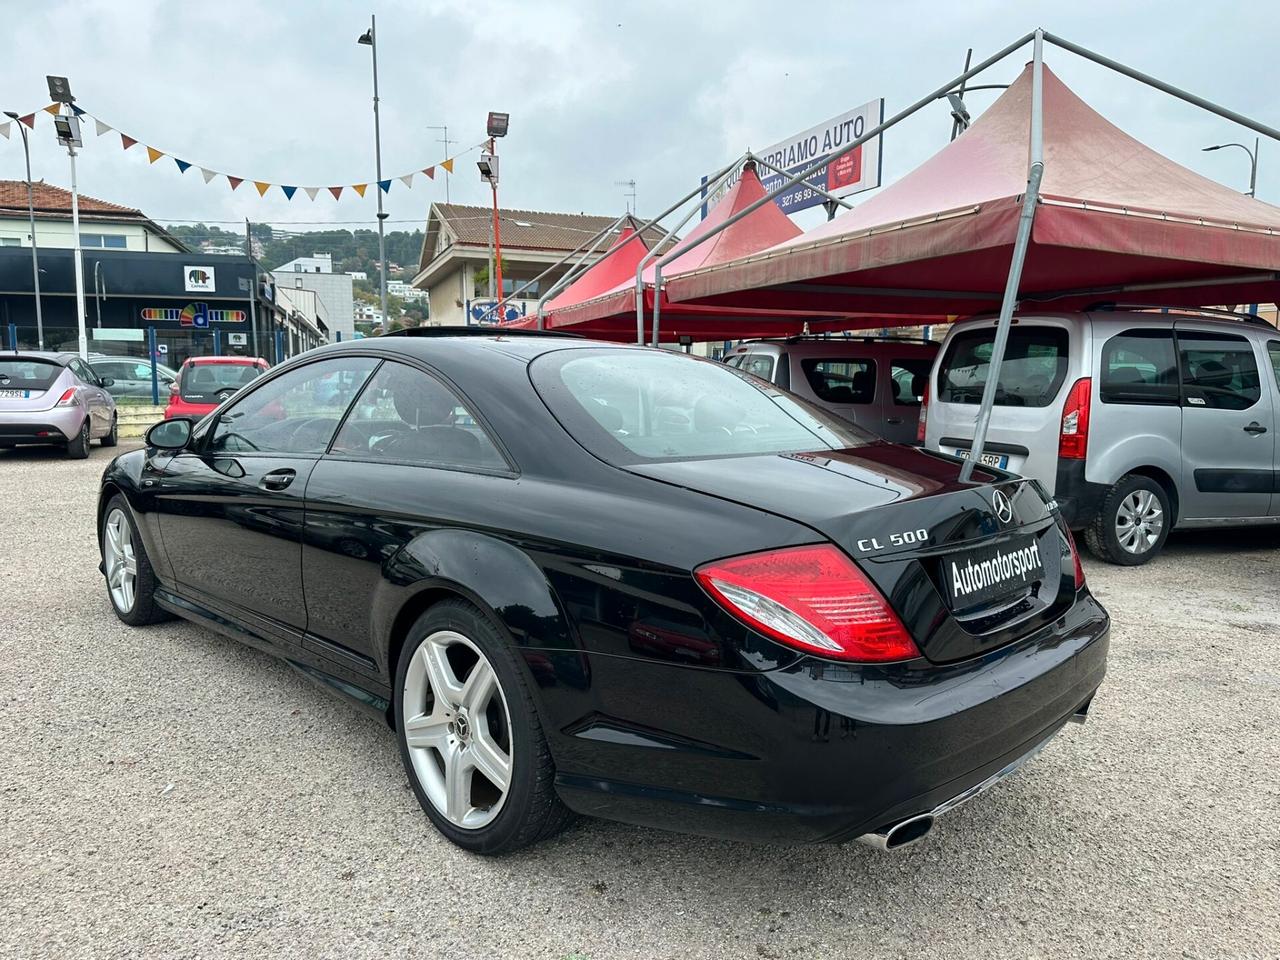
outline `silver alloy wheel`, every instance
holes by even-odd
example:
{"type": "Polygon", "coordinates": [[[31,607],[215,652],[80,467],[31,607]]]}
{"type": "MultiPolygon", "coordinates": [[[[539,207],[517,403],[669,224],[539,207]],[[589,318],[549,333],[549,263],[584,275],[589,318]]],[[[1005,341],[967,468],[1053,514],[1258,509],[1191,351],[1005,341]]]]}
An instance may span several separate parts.
{"type": "Polygon", "coordinates": [[[458,827],[476,830],[489,824],[501,810],[511,784],[512,762],[510,712],[492,664],[474,643],[457,632],[442,629],[424,638],[407,667],[403,691],[403,730],[418,782],[437,811],[458,827]],[[463,676],[458,676],[457,663],[463,664],[463,676]]]}
{"type": "Polygon", "coordinates": [[[129,613],[133,608],[136,596],[137,563],[132,536],[132,527],[122,509],[116,508],[108,514],[104,527],[104,562],[110,595],[117,608],[124,613],[129,613]]]}
{"type": "Polygon", "coordinates": [[[1124,498],[1118,508],[1115,525],[1116,536],[1122,548],[1131,554],[1137,555],[1145,553],[1154,547],[1162,532],[1164,520],[1162,507],[1157,496],[1148,490],[1141,489],[1134,491],[1124,498]]]}

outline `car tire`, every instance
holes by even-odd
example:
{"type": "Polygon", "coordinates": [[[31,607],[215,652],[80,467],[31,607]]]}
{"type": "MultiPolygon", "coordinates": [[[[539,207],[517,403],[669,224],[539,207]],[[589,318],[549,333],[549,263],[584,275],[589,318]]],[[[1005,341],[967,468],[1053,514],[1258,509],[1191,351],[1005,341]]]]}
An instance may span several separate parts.
{"type": "Polygon", "coordinates": [[[1085,531],[1086,544],[1094,555],[1109,563],[1131,566],[1141,565],[1153,559],[1163,548],[1173,521],[1168,494],[1158,482],[1146,476],[1131,473],[1115,484],[1103,499],[1097,514],[1085,531]]]}
{"type": "Polygon", "coordinates": [[[502,854],[550,838],[574,819],[554,790],[554,766],[525,672],[509,640],[478,608],[462,600],[446,600],[433,605],[414,623],[399,655],[393,697],[394,724],[407,777],[418,801],[436,828],[451,842],[471,852],[488,855],[502,854]]]}
{"type": "Polygon", "coordinates": [[[90,448],[90,418],[87,413],[75,438],[69,441],[66,446],[67,456],[72,459],[88,459],[90,448]]]}
{"type": "Polygon", "coordinates": [[[101,438],[100,445],[103,447],[114,447],[118,445],[118,415],[113,413],[109,432],[101,438]]]}
{"type": "Polygon", "coordinates": [[[111,498],[103,512],[99,534],[109,601],[120,620],[132,626],[142,626],[168,619],[170,615],[155,603],[156,577],[130,509],[124,497],[118,494],[111,498]],[[131,559],[133,571],[128,571],[131,559]]]}

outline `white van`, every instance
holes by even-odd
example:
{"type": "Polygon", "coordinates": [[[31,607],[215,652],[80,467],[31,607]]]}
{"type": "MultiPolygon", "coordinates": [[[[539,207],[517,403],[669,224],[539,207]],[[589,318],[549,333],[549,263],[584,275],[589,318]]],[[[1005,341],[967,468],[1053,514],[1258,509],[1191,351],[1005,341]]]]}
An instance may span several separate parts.
{"type": "MultiPolygon", "coordinates": [[[[1131,565],[1147,562],[1161,549],[1170,529],[1280,522],[1280,462],[1275,438],[1280,426],[1280,331],[1253,316],[1110,309],[1068,313],[1026,312],[1014,318],[982,462],[1036,479],[1054,495],[1072,528],[1084,531],[1089,548],[1104,560],[1131,565]]],[[[930,377],[928,397],[921,413],[920,435],[928,448],[967,458],[970,449],[997,321],[989,316],[956,323],[949,331],[930,377]]]]}

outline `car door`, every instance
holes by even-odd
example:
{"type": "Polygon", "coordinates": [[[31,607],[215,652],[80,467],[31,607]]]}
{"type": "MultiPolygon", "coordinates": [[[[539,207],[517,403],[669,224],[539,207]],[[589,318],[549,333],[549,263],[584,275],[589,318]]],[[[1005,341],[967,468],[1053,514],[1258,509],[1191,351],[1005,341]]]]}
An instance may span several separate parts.
{"type": "Polygon", "coordinates": [[[1269,391],[1265,396],[1259,367],[1268,362],[1257,355],[1253,342],[1241,334],[1181,323],[1175,326],[1182,383],[1182,517],[1190,520],[1262,517],[1269,514],[1274,483],[1275,413],[1269,391]]]}
{"type": "MultiPolygon", "coordinates": [[[[1273,413],[1278,433],[1280,433],[1280,339],[1269,339],[1266,344],[1267,360],[1272,374],[1270,385],[1275,388],[1271,392],[1273,413]]],[[[1270,516],[1280,516],[1280,436],[1274,441],[1273,458],[1273,483],[1270,510],[1270,516]]]]}
{"type": "Polygon", "coordinates": [[[171,459],[155,485],[163,544],[176,582],[194,600],[279,634],[305,630],[306,616],[301,577],[301,537],[305,490],[313,467],[330,442],[346,409],[378,362],[372,357],[342,356],[299,365],[244,395],[207,424],[188,450],[171,459]],[[335,374],[341,378],[344,389],[330,389],[335,374]]]}
{"type": "Polygon", "coordinates": [[[514,471],[475,412],[447,384],[422,369],[388,359],[368,382],[329,450],[317,463],[308,483],[302,566],[308,613],[308,643],[320,654],[358,668],[373,669],[377,654],[372,619],[376,615],[379,587],[430,576],[404,548],[419,535],[435,530],[458,536],[460,522],[477,504],[512,496],[514,471]]]}
{"type": "Polygon", "coordinates": [[[110,419],[114,409],[114,402],[107,390],[101,385],[101,377],[86,363],[77,357],[67,365],[84,386],[82,392],[91,421],[91,434],[96,437],[105,434],[109,429],[110,419]]]}
{"type": "Polygon", "coordinates": [[[899,358],[888,360],[889,376],[885,380],[881,400],[884,406],[884,425],[882,436],[889,441],[916,445],[920,410],[932,360],[923,358],[899,358]]]}

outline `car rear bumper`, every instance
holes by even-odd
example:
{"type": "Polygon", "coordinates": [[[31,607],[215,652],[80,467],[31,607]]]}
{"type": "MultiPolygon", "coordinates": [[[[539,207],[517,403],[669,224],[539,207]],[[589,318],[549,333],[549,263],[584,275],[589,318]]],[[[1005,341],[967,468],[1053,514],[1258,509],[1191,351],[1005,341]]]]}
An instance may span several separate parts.
{"type": "Polygon", "coordinates": [[[1054,497],[1064,519],[1072,530],[1084,529],[1094,521],[1110,488],[1108,485],[1090,482],[1085,479],[1086,460],[1058,459],[1054,497]]]}
{"type": "Polygon", "coordinates": [[[943,666],[902,664],[871,668],[807,659],[780,670],[752,675],[628,663],[632,672],[696,672],[696,695],[664,702],[659,691],[689,691],[689,685],[648,678],[654,692],[646,713],[671,718],[665,731],[598,732],[618,721],[606,718],[607,703],[592,725],[572,734],[573,744],[557,743],[557,788],[567,805],[584,814],[683,832],[762,841],[844,841],[934,809],[976,787],[1048,740],[1090,701],[1104,677],[1109,630],[1107,613],[1086,592],[1063,618],[1028,638],[972,660],[943,666]]]}
{"type": "Polygon", "coordinates": [[[30,411],[0,411],[0,444],[31,444],[66,443],[80,432],[86,414],[84,406],[76,406],[30,411]]]}

